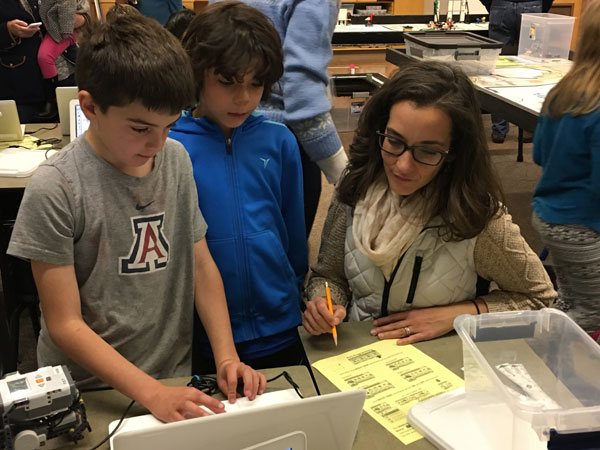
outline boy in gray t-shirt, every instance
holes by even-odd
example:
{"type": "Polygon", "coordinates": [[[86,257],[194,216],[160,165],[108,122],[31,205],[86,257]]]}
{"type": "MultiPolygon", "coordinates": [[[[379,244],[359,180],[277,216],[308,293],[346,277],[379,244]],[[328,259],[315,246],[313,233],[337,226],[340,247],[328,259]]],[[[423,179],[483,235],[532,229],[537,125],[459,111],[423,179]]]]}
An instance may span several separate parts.
{"type": "Polygon", "coordinates": [[[193,97],[195,87],[190,62],[177,40],[154,21],[141,16],[121,17],[96,25],[81,39],[77,65],[80,106],[91,124],[86,133],[38,168],[26,190],[7,253],[30,260],[41,303],[43,322],[37,350],[39,365],[66,364],[82,389],[110,385],[143,405],[163,422],[208,414],[197,405],[202,404],[216,412],[223,412],[224,404],[191,387],[166,387],[155,378],[190,375],[192,323],[194,304],[208,334],[216,357],[219,387],[234,402],[238,378],[243,378],[245,395],[251,398],[265,390],[265,377],[239,361],[233,342],[222,281],[205,242],[206,224],[200,212],[189,156],[181,144],[165,139],[170,128],[193,97]]]}

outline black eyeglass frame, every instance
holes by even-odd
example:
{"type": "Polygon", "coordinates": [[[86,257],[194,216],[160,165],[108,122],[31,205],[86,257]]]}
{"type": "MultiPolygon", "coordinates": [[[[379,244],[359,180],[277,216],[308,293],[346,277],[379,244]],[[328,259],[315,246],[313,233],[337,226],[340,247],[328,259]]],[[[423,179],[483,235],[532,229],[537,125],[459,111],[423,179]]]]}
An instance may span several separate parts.
{"type": "Polygon", "coordinates": [[[441,150],[436,150],[427,148],[427,152],[431,152],[440,154],[440,159],[436,164],[432,163],[424,162],[420,160],[415,157],[415,150],[424,150],[424,147],[420,146],[410,146],[397,137],[378,131],[375,133],[380,137],[378,138],[380,150],[387,154],[397,158],[404,154],[407,150],[411,152],[411,155],[415,161],[421,164],[431,166],[437,166],[443,162],[444,158],[448,156],[450,150],[445,151],[441,150]],[[387,150],[383,148],[383,140],[387,138],[402,142],[404,145],[404,150],[399,153],[394,153],[387,150]]]}

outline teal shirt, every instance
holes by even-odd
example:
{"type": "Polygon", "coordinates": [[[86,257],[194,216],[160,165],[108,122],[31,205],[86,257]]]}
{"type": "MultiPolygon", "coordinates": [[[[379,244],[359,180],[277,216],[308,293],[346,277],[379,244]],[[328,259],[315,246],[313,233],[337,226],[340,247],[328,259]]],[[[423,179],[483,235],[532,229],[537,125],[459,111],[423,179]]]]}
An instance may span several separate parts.
{"type": "Polygon", "coordinates": [[[533,161],[542,167],[542,175],[534,192],[533,209],[543,221],[553,224],[576,224],[585,225],[600,232],[600,108],[592,113],[575,117],[569,114],[564,115],[557,119],[552,119],[547,116],[540,116],[535,133],[533,151],[533,161]]]}
{"type": "Polygon", "coordinates": [[[136,7],[143,15],[156,19],[163,27],[171,14],[183,8],[182,4],[182,0],[139,0],[136,7]]]}

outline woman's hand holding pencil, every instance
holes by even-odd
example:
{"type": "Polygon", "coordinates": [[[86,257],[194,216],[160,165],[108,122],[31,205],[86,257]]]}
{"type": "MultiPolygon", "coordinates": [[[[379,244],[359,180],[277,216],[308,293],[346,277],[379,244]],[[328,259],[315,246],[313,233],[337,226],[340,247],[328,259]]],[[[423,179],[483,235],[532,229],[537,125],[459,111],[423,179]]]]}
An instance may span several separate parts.
{"type": "Polygon", "coordinates": [[[334,337],[334,341],[337,346],[337,331],[336,326],[343,321],[346,316],[346,310],[345,306],[333,304],[329,287],[326,282],[325,291],[327,297],[316,297],[307,302],[306,309],[303,314],[303,325],[308,332],[313,335],[318,335],[326,333],[332,333],[334,337]]]}
{"type": "MultiPolygon", "coordinates": [[[[327,303],[329,311],[333,317],[333,310],[331,296],[330,290],[327,282],[325,282],[325,287],[327,303]]],[[[337,332],[336,325],[333,325],[331,329],[331,330],[336,347],[338,343],[337,338],[337,332]]]]}

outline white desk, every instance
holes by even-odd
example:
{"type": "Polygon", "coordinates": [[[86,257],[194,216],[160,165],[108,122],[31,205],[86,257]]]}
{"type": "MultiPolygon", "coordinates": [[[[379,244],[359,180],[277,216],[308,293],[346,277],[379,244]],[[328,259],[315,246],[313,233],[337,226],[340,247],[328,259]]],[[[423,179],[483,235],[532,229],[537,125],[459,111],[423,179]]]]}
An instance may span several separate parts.
{"type": "MultiPolygon", "coordinates": [[[[61,139],[60,143],[52,145],[55,148],[63,148],[69,141],[69,136],[62,136],[59,124],[55,124],[27,124],[25,132],[28,133],[38,130],[35,134],[35,137],[42,139],[48,139],[52,138],[61,139]],[[54,128],[50,130],[42,129],[42,128],[54,128]]],[[[24,189],[30,177],[6,177],[0,176],[0,198],[4,207],[2,209],[3,211],[0,218],[5,219],[4,208],[6,205],[3,190],[6,189],[24,189]]]]}

